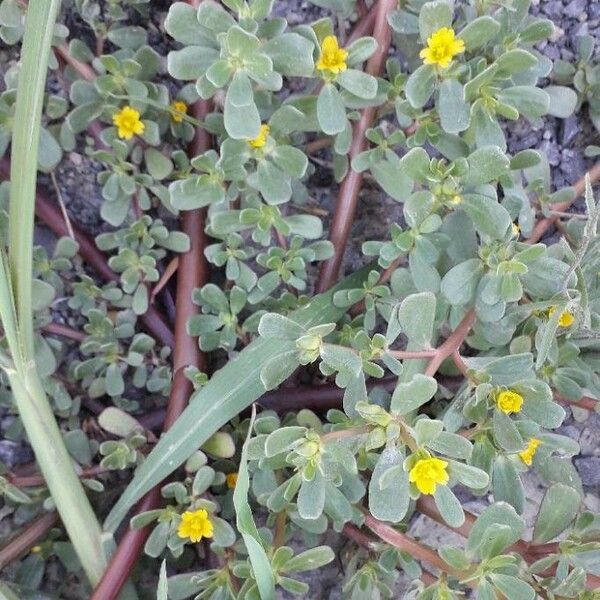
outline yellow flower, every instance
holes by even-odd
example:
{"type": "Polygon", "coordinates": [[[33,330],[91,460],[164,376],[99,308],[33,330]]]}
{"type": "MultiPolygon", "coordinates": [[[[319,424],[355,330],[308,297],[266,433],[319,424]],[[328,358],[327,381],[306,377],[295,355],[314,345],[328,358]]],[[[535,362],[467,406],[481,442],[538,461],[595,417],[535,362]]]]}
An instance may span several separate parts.
{"type": "Polygon", "coordinates": [[[256,138],[246,141],[253,148],[263,148],[266,144],[268,135],[270,131],[270,127],[266,124],[262,124],[258,135],[256,138]]]}
{"type": "Polygon", "coordinates": [[[523,403],[523,397],[516,392],[509,390],[504,390],[497,394],[496,399],[497,407],[506,414],[516,413],[520,411],[523,403]]]}
{"type": "Polygon", "coordinates": [[[202,538],[212,538],[213,534],[213,526],[205,509],[199,509],[195,511],[187,511],[182,514],[180,523],[178,527],[177,533],[180,538],[189,538],[191,542],[195,543],[199,542],[202,538]]]}
{"type": "Polygon", "coordinates": [[[451,202],[452,204],[457,205],[461,203],[462,203],[463,199],[461,195],[460,194],[456,194],[452,197],[451,202]]]}
{"type": "Polygon", "coordinates": [[[442,485],[446,485],[449,479],[446,469],[448,465],[447,461],[437,458],[428,458],[426,459],[419,459],[411,469],[409,475],[409,481],[415,484],[420,493],[429,495],[434,494],[438,484],[442,485]]]}
{"type": "Polygon", "coordinates": [[[171,114],[171,120],[175,123],[181,123],[183,120],[183,115],[187,113],[188,106],[185,102],[176,100],[170,104],[171,114]],[[178,114],[182,112],[183,114],[178,114]]]}
{"type": "MultiPolygon", "coordinates": [[[[562,327],[571,327],[575,321],[573,314],[568,311],[563,311],[560,316],[558,324],[562,327]]],[[[556,311],[556,307],[551,307],[548,311],[548,315],[550,318],[555,311],[556,311]]]]}
{"type": "Polygon", "coordinates": [[[118,137],[122,139],[129,140],[135,135],[143,134],[145,127],[144,123],[140,119],[140,113],[135,109],[130,106],[125,106],[118,112],[113,115],[113,123],[117,128],[118,137]]]}
{"type": "Polygon", "coordinates": [[[238,473],[234,472],[226,475],[226,483],[228,488],[233,490],[236,486],[238,477],[238,473]]]}
{"type": "Polygon", "coordinates": [[[333,35],[329,35],[324,38],[321,45],[321,53],[315,68],[321,71],[329,71],[335,74],[345,71],[347,68],[346,60],[349,52],[340,47],[337,38],[333,35]]]}
{"type": "Polygon", "coordinates": [[[513,223],[512,226],[512,234],[515,236],[519,236],[520,232],[520,228],[518,224],[517,223],[513,223]]]}
{"type": "Polygon", "coordinates": [[[35,554],[36,553],[40,553],[42,549],[43,548],[39,545],[36,545],[31,548],[31,553],[35,554]]]}
{"type": "Polygon", "coordinates": [[[431,35],[427,40],[428,47],[421,50],[420,56],[423,60],[424,64],[436,64],[443,68],[447,68],[455,55],[465,51],[464,41],[455,37],[455,33],[453,29],[448,27],[443,27],[431,35]]]}
{"type": "Polygon", "coordinates": [[[531,438],[526,449],[518,453],[519,456],[525,465],[531,466],[533,458],[537,450],[537,447],[542,443],[540,439],[535,438],[531,438]]]}

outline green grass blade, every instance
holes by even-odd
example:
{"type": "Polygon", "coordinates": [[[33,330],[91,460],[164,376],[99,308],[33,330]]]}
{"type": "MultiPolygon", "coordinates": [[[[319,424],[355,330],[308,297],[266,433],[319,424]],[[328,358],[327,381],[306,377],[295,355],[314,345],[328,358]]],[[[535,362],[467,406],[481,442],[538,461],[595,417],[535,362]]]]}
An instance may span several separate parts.
{"type": "Polygon", "coordinates": [[[0,273],[0,316],[10,347],[14,369],[7,369],[11,389],[22,421],[53,500],[89,581],[94,584],[99,581],[106,565],[102,531],[77,475],[35,366],[32,294],[32,265],[34,216],[40,125],[48,63],[55,23],[61,0],[29,0],[22,48],[11,151],[11,177],[9,217],[9,251],[8,262],[2,251],[0,273]]]}
{"type": "Polygon", "coordinates": [[[21,56],[21,67],[18,78],[17,92],[11,148],[11,173],[9,227],[9,257],[15,292],[15,302],[23,344],[29,358],[34,356],[34,337],[32,307],[32,275],[33,235],[37,165],[41,120],[47,71],[54,26],[60,6],[60,0],[30,0],[28,7],[21,56]]]}
{"type": "Polygon", "coordinates": [[[0,322],[10,350],[13,355],[19,356],[21,352],[18,339],[18,324],[16,312],[14,304],[14,297],[11,282],[10,270],[7,258],[3,248],[0,248],[0,322]]]}
{"type": "MultiPolygon", "coordinates": [[[[215,374],[206,386],[194,395],[188,407],[160,441],[144,462],[136,471],[134,477],[108,516],[104,524],[106,530],[114,532],[129,510],[145,493],[158,484],[179,466],[217,430],[255,401],[266,391],[260,379],[260,372],[266,362],[293,348],[294,342],[279,342],[272,340],[256,339],[233,360],[215,374]]],[[[310,327],[318,324],[336,322],[346,311],[333,305],[332,298],[335,291],[351,288],[360,288],[372,266],[368,266],[355,273],[327,293],[315,297],[307,306],[295,311],[289,316],[303,326],[310,327]]]]}
{"type": "Polygon", "coordinates": [[[251,438],[256,412],[255,405],[252,406],[252,414],[247,437],[242,449],[237,480],[233,495],[233,501],[236,513],[236,522],[237,528],[244,540],[257,584],[261,600],[271,600],[275,594],[275,584],[270,561],[262,544],[248,501],[249,479],[247,460],[248,445],[251,438]]]}

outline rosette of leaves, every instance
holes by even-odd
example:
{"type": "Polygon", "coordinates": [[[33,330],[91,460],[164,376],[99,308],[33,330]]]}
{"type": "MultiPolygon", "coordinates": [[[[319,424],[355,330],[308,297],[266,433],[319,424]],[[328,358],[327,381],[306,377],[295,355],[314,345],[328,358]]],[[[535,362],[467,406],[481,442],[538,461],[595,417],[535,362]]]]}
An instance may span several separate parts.
{"type": "Polygon", "coordinates": [[[389,548],[382,551],[376,559],[364,555],[361,551],[353,553],[349,561],[344,584],[342,589],[346,596],[350,598],[365,600],[375,597],[390,598],[394,597],[393,587],[398,577],[398,568],[406,574],[411,579],[418,579],[422,573],[419,564],[408,553],[389,548]]]}
{"type": "Polygon", "coordinates": [[[149,253],[139,254],[130,248],[122,248],[117,255],[113,256],[109,259],[109,266],[117,273],[121,273],[120,280],[124,292],[132,296],[131,308],[135,314],[142,315],[147,311],[149,302],[149,292],[147,284],[158,281],[160,275],[157,266],[156,259],[149,253]]]}
{"type": "Polygon", "coordinates": [[[386,302],[390,295],[390,290],[388,286],[379,283],[380,275],[378,271],[373,270],[369,274],[366,281],[363,284],[362,288],[344,290],[335,294],[333,300],[337,306],[350,308],[360,302],[364,302],[364,316],[363,325],[368,332],[374,330],[376,319],[376,309],[386,302]]]}
{"type": "Polygon", "coordinates": [[[396,146],[404,146],[406,142],[406,137],[403,131],[399,129],[388,135],[380,128],[372,128],[366,131],[366,137],[375,147],[360,153],[353,160],[351,166],[353,171],[360,172],[369,170],[377,182],[386,193],[396,200],[404,201],[413,190],[413,182],[404,171],[400,158],[393,149],[396,146]]]}
{"type": "Polygon", "coordinates": [[[146,385],[146,369],[144,365],[149,354],[156,344],[151,337],[142,333],[135,333],[135,316],[129,311],[118,312],[113,319],[109,318],[105,307],[91,309],[86,316],[89,322],[83,327],[88,336],[80,345],[81,354],[90,358],[74,363],[73,372],[76,379],[81,380],[91,398],[95,398],[106,394],[118,400],[125,392],[125,375],[130,372],[133,384],[141,383],[140,388],[146,385]]]}
{"type": "Polygon", "coordinates": [[[160,56],[149,46],[142,45],[138,48],[132,49],[124,48],[114,54],[103,55],[97,61],[88,47],[80,42],[70,46],[74,57],[85,63],[91,63],[99,74],[91,81],[75,78],[70,89],[70,99],[75,108],[67,115],[66,122],[73,134],[85,131],[93,120],[97,119],[111,125],[102,131],[102,139],[109,147],[116,138],[116,130],[112,125],[112,118],[125,101],[141,113],[144,131],[140,138],[152,147],[160,143],[160,135],[169,128],[169,111],[156,111],[149,108],[150,103],[168,107],[170,103],[168,90],[165,85],[154,82],[160,66],[160,56]]]}
{"type": "Polygon", "coordinates": [[[260,253],[256,258],[256,263],[268,271],[259,278],[255,286],[248,296],[248,301],[252,304],[258,303],[271,294],[283,283],[297,290],[301,291],[306,288],[306,280],[308,275],[306,269],[309,263],[325,260],[332,256],[333,250],[331,243],[327,241],[317,241],[303,246],[303,239],[295,235],[290,241],[288,248],[272,247],[265,253],[260,253]]]}
{"type": "Polygon", "coordinates": [[[321,219],[313,215],[299,214],[283,214],[282,209],[277,206],[263,204],[257,194],[246,194],[243,198],[245,208],[238,210],[219,211],[211,215],[209,231],[219,235],[232,232],[251,230],[251,236],[253,241],[264,246],[269,246],[272,242],[274,235],[279,234],[285,236],[294,235],[309,239],[317,239],[322,236],[323,228],[321,219]]]}
{"type": "Polygon", "coordinates": [[[190,160],[190,169],[179,170],[179,178],[169,185],[170,202],[178,210],[191,210],[212,205],[221,205],[226,201],[233,201],[237,195],[237,187],[228,185],[228,183],[244,180],[247,174],[242,162],[227,154],[227,147],[224,143],[224,147],[220,155],[215,150],[210,150],[190,160]],[[198,170],[199,174],[193,173],[198,170]]]}
{"type": "Polygon", "coordinates": [[[99,234],[96,239],[97,246],[103,250],[111,250],[118,249],[118,254],[109,258],[109,264],[114,271],[121,274],[120,281],[125,293],[131,295],[131,308],[138,315],[145,313],[148,307],[149,295],[147,284],[158,280],[159,274],[157,268],[158,262],[166,256],[166,251],[183,252],[189,250],[189,239],[184,233],[176,231],[170,231],[160,219],[153,219],[148,215],[144,215],[129,226],[110,233],[99,234]]]}
{"type": "Polygon", "coordinates": [[[126,438],[121,440],[109,440],[101,443],[99,447],[99,452],[103,457],[99,465],[110,470],[122,470],[136,465],[140,459],[138,449],[146,445],[147,440],[144,434],[139,432],[135,432],[126,438]]]}
{"type": "Polygon", "coordinates": [[[95,152],[93,156],[107,165],[107,169],[98,174],[98,181],[102,187],[103,202],[100,211],[102,218],[111,225],[118,226],[124,222],[128,214],[134,197],[141,210],[149,210],[152,205],[152,196],[158,197],[163,205],[173,212],[173,208],[170,203],[168,190],[161,180],[171,173],[173,165],[169,159],[153,148],[148,148],[144,153],[139,145],[130,155],[131,147],[122,140],[112,139],[111,151],[103,150],[95,152]],[[141,171],[138,166],[144,156],[148,173],[141,171]],[[158,166],[158,160],[165,168],[158,166]]]}
{"type": "Polygon", "coordinates": [[[56,294],[61,295],[64,293],[64,282],[61,276],[73,269],[72,259],[76,256],[78,249],[78,244],[71,237],[62,237],[57,241],[51,256],[45,248],[38,246],[34,248],[34,271],[36,279],[49,285],[54,289],[56,294]]]}
{"type": "Polygon", "coordinates": [[[99,304],[110,305],[116,308],[123,308],[130,307],[130,298],[125,296],[116,282],[111,282],[100,287],[92,278],[82,273],[78,279],[72,283],[72,294],[68,301],[68,306],[73,309],[78,311],[86,317],[90,310],[95,309],[99,304]]]}
{"type": "Polygon", "coordinates": [[[276,131],[270,129],[264,146],[253,148],[243,141],[225,140],[221,148],[221,154],[228,156],[229,160],[239,161],[243,164],[250,162],[252,166],[248,170],[246,184],[252,188],[258,191],[267,204],[276,205],[284,203],[292,198],[293,190],[297,183],[306,173],[308,162],[306,155],[299,149],[275,139],[276,131]]]}
{"type": "Polygon", "coordinates": [[[246,306],[248,299],[247,291],[235,285],[226,292],[214,284],[208,284],[193,291],[192,299],[194,303],[202,307],[202,314],[193,316],[189,321],[187,327],[189,334],[199,338],[199,346],[203,351],[207,351],[222,348],[231,351],[237,346],[238,338],[245,334],[244,323],[240,322],[239,315],[246,306]]]}
{"type": "Polygon", "coordinates": [[[284,77],[311,77],[314,69],[312,41],[297,33],[286,31],[287,23],[282,19],[269,19],[271,4],[255,1],[247,3],[231,1],[226,4],[236,15],[237,19],[223,7],[213,2],[202,3],[197,10],[181,2],[171,5],[165,25],[168,33],[177,41],[185,45],[182,49],[170,52],[168,58],[168,69],[170,74],[177,79],[196,81],[196,88],[201,97],[210,98],[220,89],[225,88],[223,116],[225,130],[229,136],[235,139],[249,140],[258,137],[261,121],[254,85],[271,93],[281,89],[284,77]]]}
{"type": "Polygon", "coordinates": [[[440,251],[440,244],[449,243],[451,252],[459,245],[462,253],[477,251],[476,233],[488,240],[503,239],[511,233],[511,215],[497,200],[497,192],[494,183],[510,174],[510,161],[498,147],[489,146],[473,152],[466,157],[447,162],[442,159],[430,159],[423,148],[414,148],[398,160],[404,174],[409,182],[408,186],[400,177],[399,185],[393,183],[404,198],[403,214],[408,227],[404,231],[397,223],[391,226],[392,239],[388,242],[370,241],[363,244],[363,250],[367,255],[378,256],[380,265],[387,267],[405,254],[409,254],[409,268],[418,291],[438,292],[441,280],[437,266],[443,255],[440,251]],[[471,233],[464,235],[463,222],[465,215],[472,222],[467,226],[471,233]],[[425,188],[412,193],[413,186],[412,181],[425,188]],[[453,234],[462,228],[463,239],[456,239],[453,234]]]}
{"type": "Polygon", "coordinates": [[[234,233],[230,233],[223,236],[223,241],[213,244],[208,245],[205,249],[205,255],[210,263],[218,267],[225,267],[225,275],[227,279],[235,283],[240,287],[248,291],[254,287],[258,278],[254,272],[246,263],[253,256],[253,251],[244,245],[244,240],[241,235],[234,233]]]}
{"type": "Polygon", "coordinates": [[[129,227],[120,229],[110,233],[99,234],[96,238],[96,243],[101,250],[108,250],[128,248],[142,254],[148,254],[158,261],[165,257],[167,250],[174,252],[186,252],[189,248],[189,239],[187,235],[178,231],[170,231],[165,225],[161,219],[154,219],[148,215],[144,215],[139,219],[131,223],[129,227]]]}
{"type": "Polygon", "coordinates": [[[413,15],[410,5],[390,15],[390,24],[398,34],[413,34],[413,41],[425,44],[430,36],[442,28],[454,28],[458,30],[458,39],[464,42],[465,59],[455,60],[446,68],[440,69],[436,64],[424,64],[415,69],[405,82],[405,102],[398,98],[396,102],[396,110],[402,122],[415,120],[414,109],[423,109],[433,97],[436,111],[426,113],[423,127],[419,127],[410,143],[421,145],[428,139],[441,153],[454,152],[458,143],[456,135],[462,132],[468,144],[478,148],[492,144],[506,150],[506,143],[499,119],[515,120],[522,116],[535,123],[546,113],[565,118],[574,111],[577,99],[572,90],[561,86],[549,86],[543,90],[536,86],[540,77],[547,76],[551,69],[551,62],[533,49],[534,44],[549,37],[553,31],[553,22],[528,16],[526,10],[514,12],[503,6],[493,15],[478,16],[470,6],[461,7],[465,15],[453,25],[453,11],[449,2],[427,2],[413,15]]]}
{"type": "Polygon", "coordinates": [[[297,515],[294,520],[297,525],[308,529],[319,528],[326,522],[324,517],[328,517],[339,527],[352,518],[353,513],[351,503],[340,488],[343,480],[347,483],[342,489],[350,495],[353,501],[358,501],[364,494],[364,485],[360,480],[353,452],[346,448],[335,446],[325,447],[318,432],[301,426],[292,426],[282,428],[262,438],[261,445],[254,450],[253,458],[260,458],[259,469],[262,463],[266,466],[292,469],[290,477],[280,485],[271,485],[269,496],[262,495],[270,511],[277,512],[284,510],[297,515]]]}
{"type": "MultiPolygon", "coordinates": [[[[239,592],[251,597],[254,593],[258,594],[255,574],[249,561],[244,559],[243,549],[236,544],[235,549],[239,551],[236,560],[232,562],[232,568],[226,566],[222,568],[176,575],[168,578],[168,588],[170,593],[177,597],[189,597],[195,594],[202,595],[206,597],[219,597],[228,598],[233,597],[236,592],[232,576],[242,583],[239,592]]],[[[308,583],[292,578],[296,574],[319,568],[333,561],[335,553],[327,546],[318,546],[303,552],[295,554],[293,549],[287,546],[282,546],[273,552],[269,558],[269,568],[275,582],[290,594],[301,596],[309,592],[308,583]]],[[[266,529],[260,532],[267,534],[266,529]]],[[[214,550],[219,551],[218,547],[214,550]]]]}
{"type": "Polygon", "coordinates": [[[573,201],[575,197],[575,190],[569,186],[553,191],[549,164],[546,156],[531,150],[523,150],[511,158],[511,180],[503,179],[504,205],[514,218],[518,219],[519,226],[524,235],[529,235],[533,228],[535,216],[535,207],[531,205],[530,198],[532,193],[537,197],[543,213],[548,216],[553,204],[573,201]]]}
{"type": "MultiPolygon", "coordinates": [[[[466,583],[474,583],[479,595],[482,589],[491,597],[497,594],[518,598],[535,598],[535,590],[521,575],[522,563],[519,554],[511,552],[509,547],[520,538],[524,531],[525,524],[522,518],[509,506],[504,503],[496,503],[486,508],[477,520],[469,534],[465,550],[447,546],[440,548],[439,554],[454,571],[457,578],[466,583]]],[[[443,590],[446,584],[440,581],[433,584],[429,589],[430,593],[443,590]]]]}

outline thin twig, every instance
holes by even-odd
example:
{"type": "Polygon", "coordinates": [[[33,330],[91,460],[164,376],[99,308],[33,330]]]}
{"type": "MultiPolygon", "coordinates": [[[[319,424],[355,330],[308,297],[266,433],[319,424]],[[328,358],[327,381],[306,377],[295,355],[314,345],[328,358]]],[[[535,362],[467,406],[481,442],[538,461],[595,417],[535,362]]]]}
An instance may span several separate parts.
{"type": "Polygon", "coordinates": [[[42,327],[44,331],[51,334],[56,335],[76,341],[80,342],[86,339],[86,334],[80,331],[75,330],[65,325],[58,323],[49,323],[42,327]]]}
{"type": "Polygon", "coordinates": [[[150,296],[150,302],[153,303],[156,297],[160,292],[167,284],[176,272],[179,266],[179,257],[177,256],[170,261],[164,271],[159,280],[152,289],[150,296]]]}
{"type": "Polygon", "coordinates": [[[50,174],[53,185],[64,220],[71,239],[75,240],[75,235],[73,229],[72,224],[65,206],[63,199],[54,171],[53,170],[50,174]]]}

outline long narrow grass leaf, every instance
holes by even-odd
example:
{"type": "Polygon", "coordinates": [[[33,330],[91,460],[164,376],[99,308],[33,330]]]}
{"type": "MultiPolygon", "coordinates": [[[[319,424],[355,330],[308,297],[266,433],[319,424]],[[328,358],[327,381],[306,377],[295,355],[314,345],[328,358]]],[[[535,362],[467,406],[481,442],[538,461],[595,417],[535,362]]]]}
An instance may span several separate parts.
{"type": "Polygon", "coordinates": [[[29,357],[33,357],[34,346],[32,304],[32,277],[33,237],[37,164],[43,103],[46,78],[55,21],[61,4],[60,0],[31,0],[28,7],[21,57],[21,65],[18,80],[11,148],[11,173],[9,223],[9,257],[15,293],[16,307],[22,339],[29,357]]]}
{"type": "MultiPolygon", "coordinates": [[[[294,347],[294,342],[257,339],[244,349],[237,357],[216,373],[207,384],[193,396],[189,406],[159,442],[144,462],[136,471],[134,477],[109,514],[104,524],[105,529],[114,532],[129,510],[144,494],[170,474],[179,466],[218,429],[254,402],[266,391],[260,377],[264,364],[294,347]]],[[[327,293],[317,296],[306,306],[291,313],[289,317],[306,328],[319,324],[338,321],[346,309],[335,307],[332,301],[333,293],[343,289],[360,288],[372,267],[368,266],[355,273],[327,293]]]]}
{"type": "Polygon", "coordinates": [[[9,268],[8,259],[3,248],[0,248],[0,322],[10,350],[13,356],[21,354],[18,342],[18,325],[16,312],[14,304],[14,299],[9,268]]]}
{"type": "Polygon", "coordinates": [[[233,501],[236,513],[236,522],[237,528],[244,540],[248,553],[261,599],[270,600],[274,597],[275,584],[271,564],[263,546],[248,502],[249,480],[247,461],[248,446],[252,433],[256,411],[255,405],[252,405],[252,414],[247,437],[242,449],[236,485],[233,495],[233,501]]]}
{"type": "Polygon", "coordinates": [[[7,371],[12,392],[28,437],[54,502],[85,572],[92,585],[99,581],[107,563],[102,547],[102,531],[74,468],[35,365],[32,295],[32,271],[35,194],[41,117],[49,56],[60,0],[30,0],[27,12],[16,98],[16,106],[12,139],[11,176],[9,216],[9,246],[8,269],[3,258],[2,317],[5,329],[13,339],[9,341],[15,369],[7,371]]]}

